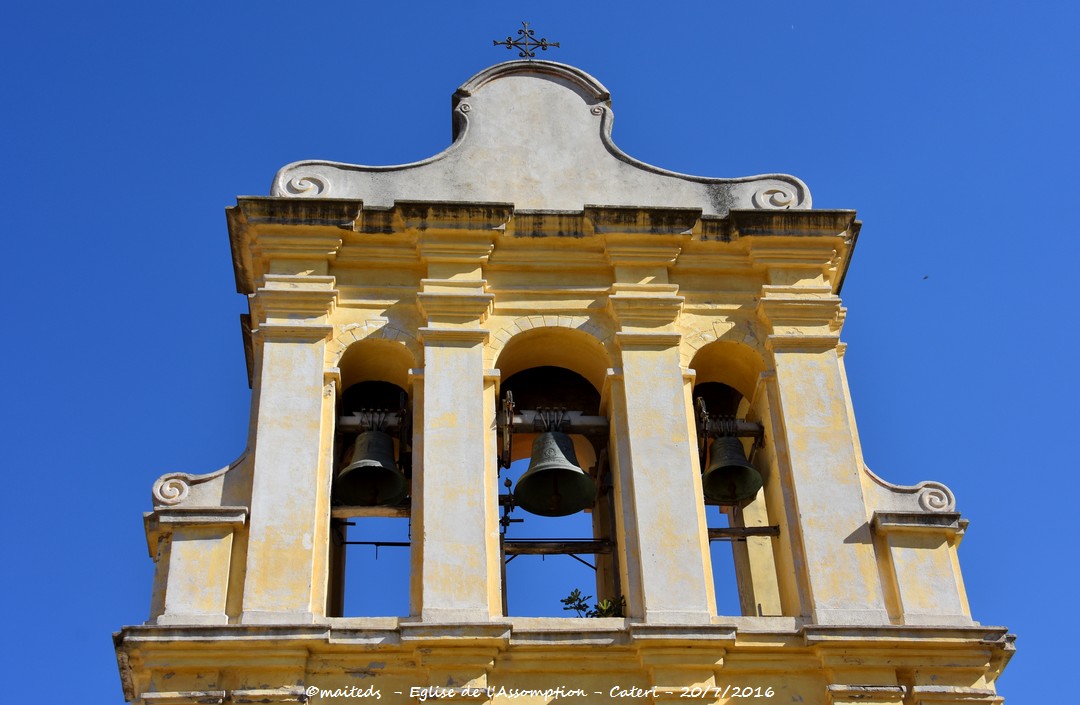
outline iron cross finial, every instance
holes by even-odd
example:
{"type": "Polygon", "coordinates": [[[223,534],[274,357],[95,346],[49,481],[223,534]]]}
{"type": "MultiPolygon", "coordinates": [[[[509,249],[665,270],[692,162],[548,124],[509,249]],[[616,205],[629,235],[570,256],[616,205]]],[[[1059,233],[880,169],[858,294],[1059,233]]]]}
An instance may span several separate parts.
{"type": "Polygon", "coordinates": [[[535,49],[538,48],[545,51],[550,47],[560,48],[560,42],[550,42],[545,38],[535,39],[533,30],[529,28],[529,23],[522,21],[523,28],[517,30],[518,38],[514,40],[510,35],[504,41],[493,40],[493,46],[504,45],[507,49],[518,48],[520,57],[530,59],[535,57],[535,49]]]}

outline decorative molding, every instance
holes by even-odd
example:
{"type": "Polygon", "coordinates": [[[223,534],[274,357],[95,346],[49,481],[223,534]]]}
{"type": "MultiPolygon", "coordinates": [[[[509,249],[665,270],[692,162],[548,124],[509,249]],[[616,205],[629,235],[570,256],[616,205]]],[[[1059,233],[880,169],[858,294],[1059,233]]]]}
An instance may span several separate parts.
{"type": "Polygon", "coordinates": [[[616,284],[612,286],[613,293],[607,297],[608,309],[613,319],[622,327],[643,327],[650,328],[673,324],[680,315],[685,298],[674,294],[672,291],[651,293],[647,290],[638,292],[626,289],[624,285],[616,284]]]}
{"type": "Polygon", "coordinates": [[[416,296],[416,301],[421,314],[431,322],[444,322],[448,320],[462,323],[471,321],[482,323],[489,315],[493,307],[494,295],[489,293],[466,293],[438,291],[434,292],[419,292],[416,296]]]}
{"type": "Polygon", "coordinates": [[[220,506],[192,507],[174,506],[157,508],[152,512],[143,513],[143,521],[148,550],[155,563],[159,561],[172,537],[173,532],[179,527],[200,527],[204,528],[229,527],[241,527],[247,522],[248,508],[240,506],[220,506]]]}
{"type": "Polygon", "coordinates": [[[874,483],[894,494],[911,498],[905,504],[912,510],[922,510],[930,512],[954,512],[956,507],[956,501],[954,493],[944,484],[932,481],[924,481],[912,486],[896,485],[885,480],[864,465],[863,468],[874,483]]]}
{"type": "Polygon", "coordinates": [[[682,339],[682,334],[678,332],[636,332],[620,331],[615,334],[615,338],[622,350],[665,349],[678,346],[682,339]]]}
{"type": "Polygon", "coordinates": [[[830,326],[837,318],[843,309],[840,298],[829,294],[824,296],[813,290],[804,295],[783,295],[765,290],[765,295],[759,300],[756,312],[760,318],[774,329],[785,327],[810,326],[821,327],[830,326]]]}
{"type": "Polygon", "coordinates": [[[323,324],[304,324],[300,323],[292,324],[264,323],[252,331],[253,335],[258,335],[265,341],[304,342],[316,342],[330,339],[334,332],[334,326],[323,324]]]}
{"type": "MultiPolygon", "coordinates": [[[[432,202],[466,201],[494,204],[509,204],[533,210],[572,211],[594,203],[614,208],[639,203],[651,203],[676,211],[723,216],[732,208],[773,212],[783,209],[810,209],[813,203],[807,185],[793,175],[775,174],[722,178],[682,174],[647,164],[623,152],[611,138],[613,115],[607,90],[594,78],[576,68],[549,61],[533,60],[501,63],[475,75],[454,94],[451,115],[453,141],[446,150],[421,161],[393,166],[369,166],[310,160],[285,165],[275,176],[271,194],[284,200],[364,198],[373,206],[387,208],[410,197],[432,202]],[[512,108],[525,111],[551,131],[568,137],[522,155],[520,121],[512,108]],[[504,92],[490,84],[501,80],[515,84],[504,92]],[[523,168],[529,178],[513,178],[523,168]]],[[[672,234],[686,231],[683,217],[666,217],[647,227],[651,233],[672,234]]],[[[626,225],[615,220],[612,227],[626,225]]]]}
{"type": "Polygon", "coordinates": [[[192,486],[201,484],[222,476],[241,463],[247,458],[248,451],[246,448],[242,455],[228,465],[210,473],[204,474],[192,474],[180,472],[169,473],[160,477],[154,482],[152,490],[153,506],[175,506],[181,504],[189,495],[192,486]]]}
{"type": "Polygon", "coordinates": [[[249,510],[244,506],[220,506],[216,507],[166,507],[155,510],[147,515],[151,523],[161,527],[198,525],[205,526],[240,526],[245,525],[249,510]]]}
{"type": "MultiPolygon", "coordinates": [[[[697,227],[703,213],[700,208],[688,208],[620,206],[606,206],[586,204],[584,208],[585,218],[592,224],[594,232],[598,234],[621,235],[659,235],[664,236],[691,235],[697,227]]],[[[629,254],[633,255],[636,246],[644,251],[656,250],[659,254],[674,249],[673,261],[679,250],[677,246],[659,244],[652,246],[640,243],[626,243],[629,254]]]]}
{"type": "Polygon", "coordinates": [[[283,189],[287,195],[297,197],[329,197],[331,189],[330,181],[327,177],[316,172],[306,174],[301,173],[289,178],[283,185],[283,189]]]}
{"type": "Polygon", "coordinates": [[[256,292],[254,303],[260,313],[259,320],[264,321],[269,317],[289,315],[305,315],[309,317],[318,317],[330,314],[334,310],[339,293],[336,288],[336,278],[332,276],[318,275],[274,275],[268,274],[264,277],[263,284],[256,292]]]}
{"type": "Polygon", "coordinates": [[[815,353],[824,352],[835,349],[838,345],[840,340],[838,335],[810,335],[791,334],[787,335],[770,335],[765,338],[765,349],[769,352],[775,353],[779,352],[788,353],[815,353]]]}
{"type": "Polygon", "coordinates": [[[791,184],[769,183],[759,188],[750,199],[755,207],[761,209],[787,209],[799,206],[799,195],[791,184]]]}
{"type": "Polygon", "coordinates": [[[826,687],[830,705],[847,705],[851,703],[886,703],[893,704],[902,702],[906,689],[900,685],[861,685],[831,684],[826,687]]]}
{"type": "Polygon", "coordinates": [[[143,705],[219,705],[225,703],[226,691],[222,690],[214,690],[212,691],[183,691],[161,692],[146,692],[141,694],[140,701],[143,705]]]}
{"type": "Polygon", "coordinates": [[[458,343],[465,343],[474,345],[486,343],[490,335],[488,330],[481,328],[451,328],[423,327],[419,329],[421,341],[425,346],[458,343]]]}
{"type": "Polygon", "coordinates": [[[252,703],[309,703],[309,697],[306,693],[306,689],[302,686],[287,686],[282,688],[272,689],[247,689],[233,690],[229,692],[229,703],[238,705],[252,703]]]}
{"type": "Polygon", "coordinates": [[[1004,699],[990,689],[956,686],[923,685],[916,685],[911,688],[912,700],[915,705],[935,705],[951,703],[973,703],[995,704],[1005,703],[1004,699]]]}
{"type": "Polygon", "coordinates": [[[959,513],[953,512],[932,511],[922,512],[897,512],[875,511],[871,523],[875,531],[880,534],[884,534],[897,532],[938,533],[952,536],[962,532],[966,523],[961,520],[959,513]]]}

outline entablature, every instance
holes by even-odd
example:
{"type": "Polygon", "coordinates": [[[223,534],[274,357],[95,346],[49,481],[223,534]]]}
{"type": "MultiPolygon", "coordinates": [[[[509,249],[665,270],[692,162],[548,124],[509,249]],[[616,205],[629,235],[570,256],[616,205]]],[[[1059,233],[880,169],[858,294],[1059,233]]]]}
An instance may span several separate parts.
{"type": "Polygon", "coordinates": [[[338,266],[410,267],[428,261],[473,261],[498,267],[558,268],[563,267],[661,267],[689,271],[733,271],[801,268],[829,272],[835,294],[845,272],[860,228],[853,211],[775,210],[730,211],[726,217],[707,216],[694,209],[643,207],[586,206],[582,211],[515,211],[513,204],[491,203],[397,202],[390,208],[367,208],[358,200],[244,197],[227,210],[238,291],[252,294],[274,260],[324,260],[338,266]]]}

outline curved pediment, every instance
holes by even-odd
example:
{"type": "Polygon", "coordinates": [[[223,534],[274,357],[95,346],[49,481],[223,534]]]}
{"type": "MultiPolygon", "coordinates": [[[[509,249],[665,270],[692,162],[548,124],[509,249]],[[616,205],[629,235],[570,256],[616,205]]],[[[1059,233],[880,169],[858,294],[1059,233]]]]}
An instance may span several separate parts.
{"type": "Polygon", "coordinates": [[[360,199],[369,207],[389,207],[396,201],[453,201],[509,203],[522,210],[579,211],[592,204],[700,209],[705,214],[724,215],[731,209],[811,208],[810,190],[795,176],[771,174],[737,178],[716,178],[686,175],[657,168],[626,155],[611,141],[612,115],[609,92],[596,79],[573,67],[548,61],[516,61],[495,65],[475,75],[455,92],[453,104],[454,141],[445,151],[420,162],[390,166],[364,166],[322,161],[300,161],[285,166],[275,175],[272,196],[360,199]]]}

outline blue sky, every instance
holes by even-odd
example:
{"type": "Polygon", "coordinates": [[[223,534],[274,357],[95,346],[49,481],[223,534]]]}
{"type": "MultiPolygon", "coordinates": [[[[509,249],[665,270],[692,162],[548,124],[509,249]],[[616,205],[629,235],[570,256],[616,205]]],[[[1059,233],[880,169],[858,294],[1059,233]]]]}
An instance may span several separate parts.
{"type": "Polygon", "coordinates": [[[478,70],[514,55],[491,44],[529,20],[540,35],[563,44],[543,57],[570,63],[596,76],[613,93],[615,143],[634,157],[668,169],[713,177],[786,171],[808,182],[817,208],[855,208],[865,223],[844,289],[848,372],[865,455],[875,472],[897,483],[939,480],[951,487],[971,525],[960,552],[974,617],[1019,633],[1018,652],[999,685],[1011,703],[1058,701],[1060,676],[1072,668],[1068,635],[1080,625],[1067,595],[1076,576],[1077,264],[1078,69],[1077,8],[1073,3],[776,1],[767,3],[503,2],[415,3],[20,3],[6,8],[0,21],[3,243],[6,254],[2,402],[7,507],[2,516],[8,578],[0,585],[16,652],[19,691],[78,688],[84,704],[122,701],[109,633],[147,616],[151,571],[140,524],[154,478],[168,471],[209,472],[243,451],[250,402],[237,316],[246,309],[234,286],[223,210],[238,195],[265,195],[277,168],[310,157],[365,164],[405,163],[438,152],[450,142],[450,94],[478,70]]]}

